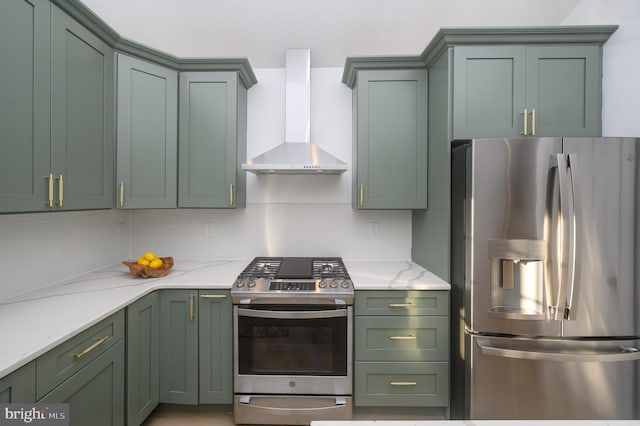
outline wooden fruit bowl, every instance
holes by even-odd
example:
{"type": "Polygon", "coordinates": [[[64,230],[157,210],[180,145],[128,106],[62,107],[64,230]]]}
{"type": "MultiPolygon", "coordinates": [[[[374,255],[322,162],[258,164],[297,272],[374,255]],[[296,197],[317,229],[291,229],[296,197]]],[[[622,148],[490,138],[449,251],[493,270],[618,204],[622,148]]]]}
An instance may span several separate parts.
{"type": "Polygon", "coordinates": [[[159,278],[167,275],[169,271],[173,265],[173,257],[163,257],[159,258],[163,261],[163,265],[157,269],[153,269],[147,266],[140,265],[135,262],[123,261],[122,263],[128,267],[129,267],[131,275],[135,277],[150,278],[159,278]]]}

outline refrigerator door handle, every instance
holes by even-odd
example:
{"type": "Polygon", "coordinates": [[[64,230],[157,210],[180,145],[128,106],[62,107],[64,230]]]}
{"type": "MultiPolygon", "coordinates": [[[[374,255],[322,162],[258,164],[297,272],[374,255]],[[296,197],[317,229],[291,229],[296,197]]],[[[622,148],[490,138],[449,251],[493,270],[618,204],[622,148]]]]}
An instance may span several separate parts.
{"type": "Polygon", "coordinates": [[[559,187],[559,224],[555,231],[551,237],[552,250],[550,250],[550,258],[552,262],[556,262],[553,268],[551,268],[551,281],[547,284],[556,288],[549,288],[547,293],[549,298],[548,309],[550,319],[559,320],[564,319],[566,303],[567,266],[566,262],[567,258],[565,255],[568,238],[565,238],[568,228],[568,214],[567,197],[569,181],[569,177],[567,169],[567,159],[564,154],[557,154],[552,157],[552,166],[556,168],[559,187]],[[555,298],[553,290],[556,290],[555,298]]]}
{"type": "Polygon", "coordinates": [[[480,350],[481,354],[485,355],[516,359],[539,361],[580,362],[611,362],[634,361],[640,360],[640,349],[634,346],[625,346],[621,345],[615,349],[611,349],[606,351],[597,351],[580,348],[579,343],[574,350],[568,350],[564,347],[555,351],[549,350],[543,350],[519,349],[512,347],[501,347],[495,344],[488,338],[477,338],[476,342],[480,350]]]}
{"type": "Polygon", "coordinates": [[[575,309],[577,305],[578,299],[580,280],[576,280],[576,261],[578,257],[578,252],[580,248],[577,242],[577,225],[579,220],[581,220],[581,211],[580,194],[578,186],[579,179],[577,154],[569,154],[567,158],[567,163],[571,185],[571,206],[569,214],[569,235],[568,248],[569,254],[567,259],[568,265],[568,286],[567,304],[564,315],[566,319],[575,320],[577,309],[575,309]]]}

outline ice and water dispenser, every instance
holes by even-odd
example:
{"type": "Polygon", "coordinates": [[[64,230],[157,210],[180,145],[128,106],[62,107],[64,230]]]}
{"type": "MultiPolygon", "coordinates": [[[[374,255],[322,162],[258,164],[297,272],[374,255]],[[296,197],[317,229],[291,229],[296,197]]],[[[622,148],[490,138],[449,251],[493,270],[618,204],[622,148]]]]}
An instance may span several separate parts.
{"type": "Polygon", "coordinates": [[[545,319],[544,298],[544,263],[546,251],[546,244],[544,240],[512,239],[508,240],[489,240],[489,254],[491,265],[491,304],[488,315],[511,319],[536,320],[545,319]]]}

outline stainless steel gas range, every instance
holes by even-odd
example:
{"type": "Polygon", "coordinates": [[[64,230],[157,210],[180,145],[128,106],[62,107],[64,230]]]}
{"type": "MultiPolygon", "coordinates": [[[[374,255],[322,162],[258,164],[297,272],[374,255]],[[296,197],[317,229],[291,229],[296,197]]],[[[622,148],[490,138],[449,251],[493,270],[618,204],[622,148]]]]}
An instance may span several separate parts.
{"type": "Polygon", "coordinates": [[[353,284],[341,258],[333,257],[260,257],[254,259],[237,278],[231,290],[234,307],[234,422],[241,424],[308,424],[314,420],[333,420],[350,419],[352,414],[352,398],[353,284]]]}

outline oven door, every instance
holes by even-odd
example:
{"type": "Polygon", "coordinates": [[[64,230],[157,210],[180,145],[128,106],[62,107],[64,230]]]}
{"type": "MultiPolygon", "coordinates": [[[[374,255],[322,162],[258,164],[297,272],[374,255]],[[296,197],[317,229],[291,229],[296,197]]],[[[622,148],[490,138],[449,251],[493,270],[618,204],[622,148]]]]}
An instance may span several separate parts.
{"type": "Polygon", "coordinates": [[[352,385],[352,306],[283,305],[234,306],[234,390],[239,394],[351,395],[352,385]]]}

